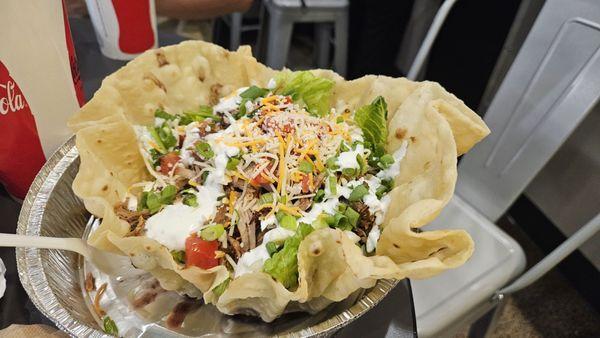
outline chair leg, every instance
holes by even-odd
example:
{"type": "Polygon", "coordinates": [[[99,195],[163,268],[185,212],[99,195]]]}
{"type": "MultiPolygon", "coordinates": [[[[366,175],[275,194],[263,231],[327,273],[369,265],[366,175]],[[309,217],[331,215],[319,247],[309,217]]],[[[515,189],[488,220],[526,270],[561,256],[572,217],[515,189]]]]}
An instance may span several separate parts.
{"type": "Polygon", "coordinates": [[[324,69],[329,67],[330,45],[331,25],[326,23],[317,23],[315,26],[316,43],[315,44],[316,63],[318,68],[324,69]]]}
{"type": "Polygon", "coordinates": [[[347,8],[339,15],[338,15],[335,21],[335,47],[334,64],[336,72],[345,77],[346,73],[348,50],[348,10],[347,8]]]}
{"type": "Polygon", "coordinates": [[[239,48],[241,40],[241,30],[243,15],[242,13],[237,12],[231,14],[230,38],[230,50],[233,51],[237,50],[239,48]]]}
{"type": "Polygon", "coordinates": [[[469,330],[468,337],[471,338],[486,338],[493,332],[499,318],[505,305],[506,301],[500,301],[497,305],[476,321],[472,324],[469,330]]]}
{"type": "Polygon", "coordinates": [[[277,11],[273,11],[268,14],[270,15],[267,36],[268,40],[267,42],[266,61],[267,65],[275,69],[280,69],[285,66],[292,36],[293,24],[290,20],[277,11]]]}

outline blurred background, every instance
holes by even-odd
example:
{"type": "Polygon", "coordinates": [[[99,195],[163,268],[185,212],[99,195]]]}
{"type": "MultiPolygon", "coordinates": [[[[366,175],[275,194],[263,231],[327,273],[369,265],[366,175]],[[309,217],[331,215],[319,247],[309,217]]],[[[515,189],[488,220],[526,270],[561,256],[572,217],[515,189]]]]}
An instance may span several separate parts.
{"type": "MultiPolygon", "coordinates": [[[[292,69],[331,68],[351,80],[371,73],[395,77],[406,76],[443,0],[155,0],[156,22],[159,45],[166,45],[189,39],[211,41],[233,51],[241,45],[250,45],[258,60],[276,69],[284,67],[292,69]]],[[[438,82],[484,118],[499,88],[546,1],[542,0],[458,0],[451,9],[422,67],[413,78],[438,82]]],[[[524,248],[528,268],[533,266],[600,212],[600,105],[595,105],[532,180],[496,224],[524,248]]],[[[600,235],[596,234],[555,268],[532,285],[509,298],[497,321],[491,337],[592,337],[600,335],[600,235]]],[[[102,57],[89,11],[98,1],[68,0],[66,4],[86,100],[92,96],[104,76],[123,65],[124,61],[102,57]]],[[[11,322],[28,322],[31,308],[15,311],[2,306],[3,328],[11,322]]],[[[16,220],[19,205],[3,192],[2,219],[16,220]]],[[[22,297],[24,293],[17,282],[0,304],[22,297]]],[[[14,260],[14,251],[1,250],[3,261],[14,260]]],[[[13,267],[8,267],[7,279],[17,278],[13,267]]],[[[469,329],[466,325],[455,336],[466,336],[469,329]]]]}

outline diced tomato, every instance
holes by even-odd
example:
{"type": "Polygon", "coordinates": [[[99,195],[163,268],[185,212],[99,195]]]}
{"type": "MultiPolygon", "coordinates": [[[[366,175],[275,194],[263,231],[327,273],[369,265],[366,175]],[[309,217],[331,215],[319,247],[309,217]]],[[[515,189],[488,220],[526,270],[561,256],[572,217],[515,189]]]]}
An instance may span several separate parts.
{"type": "Polygon", "coordinates": [[[169,173],[173,168],[179,161],[181,157],[174,152],[170,152],[160,157],[160,172],[165,175],[168,175],[169,173]]]}
{"type": "Polygon", "coordinates": [[[250,184],[255,187],[268,187],[271,182],[261,175],[261,173],[267,174],[268,171],[269,173],[273,165],[272,162],[267,165],[263,171],[250,180],[250,184]]]}
{"type": "Polygon", "coordinates": [[[309,176],[304,174],[301,183],[302,187],[302,191],[303,193],[307,193],[310,191],[309,180],[309,176]]]}
{"type": "Polygon", "coordinates": [[[191,236],[186,239],[185,247],[186,257],[186,267],[193,266],[199,267],[203,269],[209,269],[218,265],[219,265],[219,259],[215,257],[215,252],[218,248],[219,244],[217,240],[209,241],[203,240],[202,238],[195,236],[191,236]]]}
{"type": "Polygon", "coordinates": [[[260,174],[250,180],[250,184],[255,187],[267,186],[271,183],[261,175],[260,174]]]}

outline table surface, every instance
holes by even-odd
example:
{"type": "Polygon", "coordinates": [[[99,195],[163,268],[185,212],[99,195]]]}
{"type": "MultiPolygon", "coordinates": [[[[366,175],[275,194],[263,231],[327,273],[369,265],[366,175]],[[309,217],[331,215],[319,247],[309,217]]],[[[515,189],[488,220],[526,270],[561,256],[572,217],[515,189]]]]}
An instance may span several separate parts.
{"type": "MultiPolygon", "coordinates": [[[[377,306],[349,325],[336,333],[335,337],[416,337],[416,326],[412,294],[409,280],[402,280],[377,306]]],[[[73,18],[70,22],[81,76],[84,86],[86,100],[90,99],[99,87],[103,78],[123,66],[127,62],[108,59],[101,54],[89,20],[73,18]]],[[[7,267],[7,293],[0,302],[0,327],[4,327],[12,323],[50,323],[38,313],[28,301],[26,294],[19,285],[15,285],[18,281],[14,257],[14,249],[4,248],[0,253],[7,267]]],[[[13,225],[13,229],[0,229],[3,232],[15,232],[16,224],[19,205],[4,196],[0,196],[0,218],[13,225]]],[[[175,44],[184,40],[183,38],[172,34],[164,34],[159,32],[159,44],[163,46],[175,44]]]]}

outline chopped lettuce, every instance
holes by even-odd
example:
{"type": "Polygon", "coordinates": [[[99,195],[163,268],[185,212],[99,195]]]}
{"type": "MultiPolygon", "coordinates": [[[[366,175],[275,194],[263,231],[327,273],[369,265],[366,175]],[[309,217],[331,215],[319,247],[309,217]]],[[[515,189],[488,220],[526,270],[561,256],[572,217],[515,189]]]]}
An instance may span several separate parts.
{"type": "Polygon", "coordinates": [[[267,242],[265,246],[270,257],[271,257],[282,248],[283,244],[283,241],[274,241],[270,242],[267,242]]]}
{"type": "Polygon", "coordinates": [[[276,219],[280,226],[286,229],[294,231],[297,229],[297,218],[280,210],[276,214],[276,219]]]}
{"type": "Polygon", "coordinates": [[[212,292],[218,297],[220,297],[225,291],[229,285],[232,279],[228,278],[212,289],[212,292]]]}
{"type": "Polygon", "coordinates": [[[155,118],[161,118],[165,120],[173,120],[177,118],[177,116],[173,115],[170,114],[161,109],[157,109],[155,112],[155,118]]]}
{"type": "Polygon", "coordinates": [[[254,100],[260,97],[262,97],[269,93],[269,90],[264,88],[260,88],[256,86],[252,85],[254,86],[251,86],[240,94],[239,96],[243,99],[244,99],[254,100]]]}
{"type": "Polygon", "coordinates": [[[274,253],[272,257],[266,260],[263,267],[263,271],[271,275],[276,280],[288,289],[295,288],[298,284],[298,259],[297,254],[301,241],[314,230],[311,225],[304,223],[300,223],[294,235],[286,239],[280,251],[274,253]]]}
{"type": "Polygon", "coordinates": [[[330,110],[330,103],[333,91],[334,81],[316,76],[308,71],[301,71],[297,72],[280,72],[276,78],[277,87],[275,93],[281,95],[287,95],[291,96],[295,103],[302,104],[306,107],[307,111],[313,115],[318,116],[324,116],[328,114],[330,110]]]}
{"type": "Polygon", "coordinates": [[[180,264],[185,264],[186,260],[186,258],[185,251],[181,250],[172,250],[170,252],[174,260],[175,261],[180,264]]]}
{"type": "Polygon", "coordinates": [[[388,133],[387,128],[387,105],[384,98],[379,96],[373,100],[371,104],[363,106],[356,111],[354,118],[355,123],[361,128],[364,136],[365,144],[368,145],[371,150],[379,156],[383,155],[383,149],[386,142],[388,133]]]}
{"type": "Polygon", "coordinates": [[[118,336],[118,328],[115,323],[109,316],[105,316],[103,320],[103,329],[105,333],[115,336],[118,336]]]}
{"type": "Polygon", "coordinates": [[[180,116],[180,120],[179,125],[187,125],[195,121],[198,122],[202,122],[204,119],[209,118],[216,121],[221,119],[221,117],[213,113],[213,108],[209,106],[205,105],[200,105],[196,111],[189,111],[184,113],[180,116]]]}
{"type": "Polygon", "coordinates": [[[334,228],[338,228],[342,230],[351,230],[355,228],[357,224],[360,217],[359,213],[349,206],[343,203],[339,205],[339,206],[337,211],[332,215],[327,213],[323,213],[319,215],[312,225],[316,229],[331,227],[334,228]]]}

